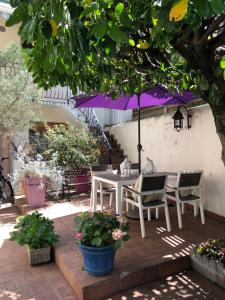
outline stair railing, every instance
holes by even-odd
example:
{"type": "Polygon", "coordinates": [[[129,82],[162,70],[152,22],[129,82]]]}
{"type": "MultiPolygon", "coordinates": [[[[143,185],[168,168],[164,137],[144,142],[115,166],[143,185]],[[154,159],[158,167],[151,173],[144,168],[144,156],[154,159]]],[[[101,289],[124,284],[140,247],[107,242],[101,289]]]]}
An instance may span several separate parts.
{"type": "MultiPolygon", "coordinates": [[[[98,139],[98,141],[100,152],[99,164],[111,164],[111,158],[112,148],[109,141],[102,128],[94,111],[94,109],[90,108],[76,108],[77,112],[76,117],[80,120],[87,124],[88,128],[92,135],[98,139]]],[[[43,95],[43,104],[52,105],[58,105],[67,106],[71,109],[75,110],[73,101],[72,97],[72,93],[69,87],[56,87],[46,91],[43,95]]]]}

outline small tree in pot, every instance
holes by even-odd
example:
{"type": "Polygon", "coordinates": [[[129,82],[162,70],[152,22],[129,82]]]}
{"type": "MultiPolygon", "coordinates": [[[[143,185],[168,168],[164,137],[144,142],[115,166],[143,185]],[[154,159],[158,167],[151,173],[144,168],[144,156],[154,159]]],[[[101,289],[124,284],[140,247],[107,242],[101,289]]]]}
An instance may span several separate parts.
{"type": "Polygon", "coordinates": [[[31,214],[26,215],[18,218],[18,221],[14,228],[16,230],[11,233],[11,240],[15,241],[22,246],[26,245],[27,247],[29,259],[29,264],[34,265],[49,262],[51,259],[51,248],[58,240],[59,236],[55,233],[54,228],[54,222],[45,217],[37,211],[36,211],[31,214]]]}
{"type": "MultiPolygon", "coordinates": [[[[63,125],[59,125],[48,129],[45,135],[46,141],[47,139],[48,149],[45,154],[50,156],[56,153],[59,165],[69,169],[73,169],[76,173],[75,183],[86,183],[90,181],[88,177],[89,169],[84,168],[94,163],[98,162],[100,153],[98,146],[98,141],[88,130],[81,122],[77,122],[67,126],[63,125]]],[[[88,184],[77,184],[77,192],[87,192],[88,184]]]]}

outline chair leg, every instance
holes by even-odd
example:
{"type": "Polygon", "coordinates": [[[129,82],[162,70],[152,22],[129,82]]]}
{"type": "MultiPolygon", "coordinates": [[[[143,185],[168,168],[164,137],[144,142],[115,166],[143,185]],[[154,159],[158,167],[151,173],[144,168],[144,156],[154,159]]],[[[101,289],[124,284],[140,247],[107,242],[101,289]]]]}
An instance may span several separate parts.
{"type": "Polygon", "coordinates": [[[194,216],[197,217],[198,213],[198,208],[197,201],[195,201],[194,204],[194,216]]]}
{"type": "Polygon", "coordinates": [[[144,219],[143,210],[141,206],[139,204],[139,212],[140,220],[141,232],[142,238],[145,238],[146,234],[145,233],[145,228],[144,219]]]}
{"type": "Polygon", "coordinates": [[[180,229],[182,229],[182,219],[181,212],[180,201],[176,201],[177,210],[178,220],[178,224],[180,229]]]}
{"type": "Polygon", "coordinates": [[[100,202],[101,212],[103,212],[103,192],[101,192],[100,195],[100,202]]]}
{"type": "Polygon", "coordinates": [[[167,231],[170,232],[171,232],[171,223],[170,222],[169,211],[167,203],[164,208],[165,212],[165,215],[167,227],[167,231]]]}
{"type": "Polygon", "coordinates": [[[112,207],[113,193],[110,193],[110,202],[109,203],[110,207],[112,207]]]}
{"type": "Polygon", "coordinates": [[[181,211],[182,215],[184,215],[185,209],[185,203],[182,202],[181,205],[181,211]]]}
{"type": "Polygon", "coordinates": [[[148,221],[151,221],[151,209],[150,208],[148,209],[147,210],[148,221]]]}
{"type": "Polygon", "coordinates": [[[93,183],[91,186],[90,202],[90,211],[92,209],[93,201],[93,183]]]}
{"type": "Polygon", "coordinates": [[[159,208],[157,206],[156,211],[156,219],[159,219],[159,208]]]}
{"type": "Polygon", "coordinates": [[[126,200],[126,212],[130,211],[129,210],[129,204],[126,200]]]}
{"type": "Polygon", "coordinates": [[[203,204],[201,200],[200,199],[199,205],[200,209],[201,219],[202,224],[205,224],[205,217],[204,213],[203,204]]]}

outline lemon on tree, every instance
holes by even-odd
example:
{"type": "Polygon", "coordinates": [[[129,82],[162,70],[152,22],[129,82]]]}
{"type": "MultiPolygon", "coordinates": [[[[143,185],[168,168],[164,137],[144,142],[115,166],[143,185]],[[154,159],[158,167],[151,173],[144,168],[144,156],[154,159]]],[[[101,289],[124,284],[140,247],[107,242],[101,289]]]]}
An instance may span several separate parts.
{"type": "Polygon", "coordinates": [[[146,49],[150,48],[150,44],[145,40],[140,42],[139,41],[139,45],[138,43],[136,47],[140,49],[146,49]]]}
{"type": "Polygon", "coordinates": [[[187,12],[188,6],[188,0],[178,0],[173,4],[169,14],[169,20],[175,22],[177,22],[183,19],[185,16],[187,12]]]}
{"type": "Polygon", "coordinates": [[[52,35],[53,37],[57,36],[58,31],[58,27],[57,24],[54,19],[51,19],[49,22],[51,26],[52,30],[52,35]]]}

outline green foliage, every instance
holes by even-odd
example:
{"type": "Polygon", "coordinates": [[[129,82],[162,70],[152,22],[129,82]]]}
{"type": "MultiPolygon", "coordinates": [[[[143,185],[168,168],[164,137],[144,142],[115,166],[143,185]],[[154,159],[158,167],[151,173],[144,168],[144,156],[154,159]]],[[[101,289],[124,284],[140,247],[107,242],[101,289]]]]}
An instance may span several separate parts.
{"type": "Polygon", "coordinates": [[[127,221],[124,217],[119,218],[113,215],[111,211],[107,211],[103,213],[99,212],[92,213],[86,212],[81,214],[75,218],[75,228],[76,232],[75,236],[77,243],[88,246],[99,247],[103,247],[113,245],[116,250],[122,245],[122,241],[126,241],[130,238],[126,231],[129,229],[129,225],[127,221]]]}
{"type": "Polygon", "coordinates": [[[29,45],[29,49],[24,49],[27,67],[34,77],[35,81],[42,87],[47,88],[58,84],[70,86],[75,94],[78,89],[88,93],[93,91],[110,92],[116,95],[122,92],[129,94],[135,93],[160,83],[165,84],[172,90],[176,87],[181,90],[190,89],[212,104],[219,102],[214,97],[213,84],[216,84],[220,92],[219,99],[223,99],[224,95],[221,86],[223,82],[223,72],[215,74],[225,53],[223,48],[225,32],[224,20],[225,6],[224,0],[188,0],[188,9],[183,18],[177,22],[170,21],[169,16],[171,9],[176,1],[168,0],[159,1],[155,0],[104,1],[100,0],[92,1],[61,0],[53,1],[49,0],[43,1],[32,0],[28,1],[12,1],[16,9],[7,22],[10,25],[21,22],[19,33],[22,41],[29,45]],[[49,21],[54,19],[57,24],[57,33],[53,36],[49,21]],[[149,44],[149,47],[141,48],[136,47],[142,43],[149,44]]]}
{"type": "Polygon", "coordinates": [[[12,232],[10,240],[16,241],[21,246],[27,245],[31,249],[35,249],[44,248],[49,246],[53,246],[58,240],[59,236],[54,232],[54,222],[45,217],[36,211],[31,214],[26,215],[18,218],[17,223],[14,228],[15,230],[12,232]]]}
{"type": "Polygon", "coordinates": [[[39,113],[34,112],[34,106],[38,112],[38,109],[41,97],[40,92],[34,84],[32,78],[28,73],[24,65],[23,59],[21,55],[21,48],[14,44],[13,44],[6,48],[7,49],[0,50],[0,113],[1,117],[0,122],[0,134],[10,135],[10,134],[22,131],[27,128],[31,128],[35,121],[39,121],[39,113]]]}
{"type": "Polygon", "coordinates": [[[48,149],[44,154],[48,156],[56,155],[59,165],[71,168],[72,167],[76,169],[81,167],[91,165],[89,164],[97,163],[100,154],[98,146],[98,139],[94,138],[84,125],[79,122],[75,124],[69,124],[67,128],[67,126],[63,125],[56,126],[48,129],[45,135],[47,141],[48,149]]]}
{"type": "Polygon", "coordinates": [[[208,257],[210,260],[211,258],[223,264],[224,268],[225,266],[225,239],[219,239],[221,240],[214,239],[213,240],[209,240],[205,242],[203,242],[195,248],[195,253],[208,257]]]}

